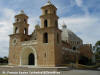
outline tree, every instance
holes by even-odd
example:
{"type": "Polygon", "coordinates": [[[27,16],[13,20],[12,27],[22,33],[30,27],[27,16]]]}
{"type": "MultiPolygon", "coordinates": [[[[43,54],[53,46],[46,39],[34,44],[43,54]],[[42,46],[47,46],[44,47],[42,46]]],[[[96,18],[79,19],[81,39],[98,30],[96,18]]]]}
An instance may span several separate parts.
{"type": "Polygon", "coordinates": [[[79,64],[88,65],[90,64],[91,60],[90,60],[86,57],[85,56],[81,56],[79,62],[79,64]]]}
{"type": "Polygon", "coordinates": [[[95,45],[96,53],[99,54],[100,54],[100,41],[97,41],[95,45]]]}
{"type": "Polygon", "coordinates": [[[8,57],[4,56],[6,57],[1,58],[3,57],[0,57],[0,64],[8,64],[8,57]]]}
{"type": "Polygon", "coordinates": [[[4,63],[3,62],[3,58],[0,58],[0,64],[4,63]]]}
{"type": "Polygon", "coordinates": [[[4,64],[5,63],[8,63],[8,57],[5,56],[3,59],[4,64]]]}
{"type": "Polygon", "coordinates": [[[96,42],[95,46],[100,46],[100,40],[96,42]]]}
{"type": "Polygon", "coordinates": [[[95,49],[96,53],[95,51],[96,62],[99,62],[100,63],[99,59],[100,61],[100,41],[97,41],[95,45],[95,49]]]}

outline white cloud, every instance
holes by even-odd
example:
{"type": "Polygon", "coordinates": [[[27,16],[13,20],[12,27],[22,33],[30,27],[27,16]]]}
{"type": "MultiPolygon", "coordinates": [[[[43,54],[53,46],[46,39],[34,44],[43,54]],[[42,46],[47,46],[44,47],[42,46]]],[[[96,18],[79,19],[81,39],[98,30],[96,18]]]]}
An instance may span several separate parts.
{"type": "Polygon", "coordinates": [[[11,30],[13,26],[12,24],[13,20],[13,15],[14,17],[15,13],[13,10],[5,8],[6,9],[3,9],[1,13],[3,13],[4,17],[3,15],[3,18],[0,18],[0,33],[3,33],[0,35],[0,39],[6,39],[4,40],[8,39],[8,35],[13,31],[11,30]]]}
{"type": "Polygon", "coordinates": [[[65,18],[63,17],[60,19],[59,20],[60,26],[63,22],[64,21],[65,22],[69,29],[70,29],[83,39],[84,43],[92,43],[94,46],[94,44],[97,40],[100,40],[100,39],[99,39],[100,35],[97,33],[100,32],[100,31],[99,27],[100,29],[99,21],[100,21],[98,17],[88,16],[74,16],[65,18]]]}
{"type": "Polygon", "coordinates": [[[80,7],[81,7],[83,2],[81,1],[83,0],[75,0],[77,5],[80,7]]]}
{"type": "Polygon", "coordinates": [[[14,10],[6,8],[3,8],[1,12],[0,10],[0,13],[2,13],[3,17],[0,17],[0,56],[7,56],[8,55],[8,51],[9,49],[8,50],[9,46],[9,36],[8,35],[12,33],[12,29],[13,25],[12,26],[13,18],[15,14],[14,10]]]}
{"type": "Polygon", "coordinates": [[[89,15],[88,8],[89,7],[86,7],[83,3],[84,0],[75,0],[77,6],[81,7],[81,8],[85,13],[85,15],[89,15]]]}
{"type": "MultiPolygon", "coordinates": [[[[64,19],[64,21],[68,26],[69,30],[70,29],[82,38],[85,43],[90,43],[94,44],[97,40],[100,40],[99,36],[100,38],[100,35],[97,33],[100,32],[100,28],[99,30],[100,26],[99,23],[100,21],[98,17],[88,16],[90,15],[88,11],[88,7],[83,4],[83,0],[70,0],[72,1],[71,4],[67,5],[63,5],[63,7],[58,5],[57,7],[60,9],[58,10],[60,15],[64,15],[62,13],[66,11],[66,15],[68,11],[69,12],[73,12],[74,10],[71,11],[72,8],[76,5],[82,9],[85,13],[85,16],[76,16],[78,15],[74,16],[65,18],[65,17],[60,18],[59,20],[60,26],[63,22],[64,19]]],[[[13,31],[13,26],[12,24],[14,19],[14,15],[16,14],[14,10],[6,8],[2,8],[2,10],[0,7],[1,11],[0,9],[0,13],[1,15],[1,12],[3,17],[0,16],[0,34],[1,32],[0,37],[0,56],[4,56],[7,55],[8,51],[9,43],[9,36],[7,36],[13,32],[12,29],[13,31]]],[[[29,25],[30,23],[29,29],[29,33],[33,33],[31,32],[33,31],[35,26],[37,23],[37,21],[40,19],[37,17],[33,17],[32,14],[29,18],[29,25]]],[[[22,0],[18,0],[20,4],[20,1],[22,1],[22,0]]],[[[16,3],[17,0],[15,0],[16,3]]],[[[12,0],[11,2],[13,3],[12,0]]],[[[37,3],[39,3],[38,1],[37,3]]],[[[20,8],[19,6],[18,8],[20,8]]]]}
{"type": "MultiPolygon", "coordinates": [[[[6,8],[3,8],[2,12],[1,10],[0,13],[2,13],[3,17],[0,18],[0,34],[1,32],[0,37],[0,55],[1,57],[6,56],[8,56],[9,46],[9,36],[7,36],[13,33],[13,27],[14,17],[16,14],[14,10],[6,8]]],[[[30,24],[29,29],[29,33],[31,34],[33,32],[34,28],[37,23],[38,19],[38,17],[31,17],[33,16],[29,17],[29,22],[28,23],[30,24]]]]}
{"type": "Polygon", "coordinates": [[[31,34],[32,33],[34,29],[36,24],[38,24],[39,20],[39,18],[37,17],[30,17],[29,20],[28,24],[29,22],[29,34],[31,34]]]}

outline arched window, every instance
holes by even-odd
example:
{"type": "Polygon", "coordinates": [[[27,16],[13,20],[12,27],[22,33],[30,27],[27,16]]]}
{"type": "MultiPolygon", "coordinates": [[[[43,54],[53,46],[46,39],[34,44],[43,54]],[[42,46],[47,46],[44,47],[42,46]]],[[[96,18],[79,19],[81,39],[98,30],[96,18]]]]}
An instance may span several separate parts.
{"type": "Polygon", "coordinates": [[[27,23],[26,19],[24,19],[24,23],[27,23]]]}
{"type": "Polygon", "coordinates": [[[56,14],[56,11],[54,9],[54,14],[56,14]]]}
{"type": "Polygon", "coordinates": [[[19,22],[19,19],[17,18],[14,20],[17,22],[19,22]]]}
{"type": "Polygon", "coordinates": [[[59,34],[57,32],[57,43],[59,43],[59,34]]]}
{"type": "Polygon", "coordinates": [[[18,23],[19,19],[17,19],[17,21],[18,23]]]}
{"type": "Polygon", "coordinates": [[[24,34],[27,34],[27,30],[28,29],[24,28],[24,34]]]}
{"type": "Polygon", "coordinates": [[[73,47],[73,50],[76,50],[76,47],[73,47]]]}
{"type": "Polygon", "coordinates": [[[47,56],[45,52],[44,57],[46,57],[47,56]]]}
{"type": "Polygon", "coordinates": [[[48,33],[44,33],[43,36],[43,43],[48,43],[48,33]]]}
{"type": "Polygon", "coordinates": [[[44,22],[44,27],[48,27],[48,21],[46,19],[44,22]]]}
{"type": "Polygon", "coordinates": [[[48,14],[48,10],[45,10],[45,14],[48,14]]]}
{"type": "Polygon", "coordinates": [[[18,33],[18,28],[16,26],[15,30],[15,34],[18,33]]]}

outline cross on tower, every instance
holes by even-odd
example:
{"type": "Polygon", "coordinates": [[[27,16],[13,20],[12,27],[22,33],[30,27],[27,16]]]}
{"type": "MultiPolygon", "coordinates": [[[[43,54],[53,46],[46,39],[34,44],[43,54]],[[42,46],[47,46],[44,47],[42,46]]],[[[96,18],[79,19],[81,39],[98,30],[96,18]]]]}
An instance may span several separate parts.
{"type": "Polygon", "coordinates": [[[47,1],[49,2],[50,0],[47,1]]]}
{"type": "Polygon", "coordinates": [[[52,3],[50,2],[52,1],[48,0],[48,3],[52,3]]]}

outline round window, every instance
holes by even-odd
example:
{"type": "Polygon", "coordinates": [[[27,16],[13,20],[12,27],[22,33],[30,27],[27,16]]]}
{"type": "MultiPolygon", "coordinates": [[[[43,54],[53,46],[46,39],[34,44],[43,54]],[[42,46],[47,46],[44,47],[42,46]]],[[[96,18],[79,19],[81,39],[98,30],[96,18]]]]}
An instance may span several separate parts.
{"type": "Polygon", "coordinates": [[[15,38],[12,43],[14,45],[16,45],[17,41],[15,38]]]}

